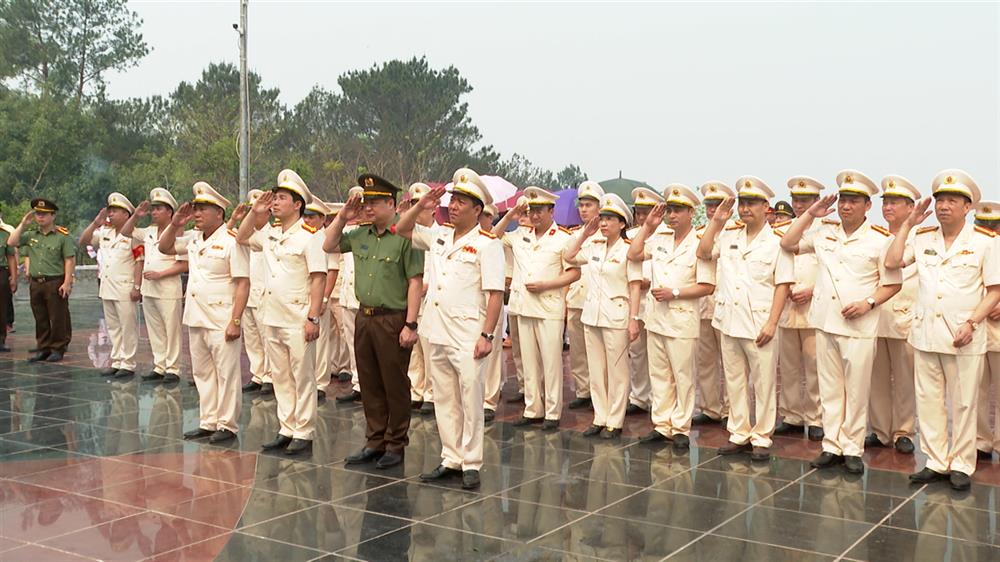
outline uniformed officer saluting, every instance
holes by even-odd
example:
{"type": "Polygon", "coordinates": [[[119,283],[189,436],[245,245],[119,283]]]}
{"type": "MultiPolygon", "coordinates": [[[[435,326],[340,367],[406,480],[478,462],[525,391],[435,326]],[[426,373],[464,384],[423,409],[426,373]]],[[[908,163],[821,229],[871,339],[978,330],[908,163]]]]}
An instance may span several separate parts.
{"type": "Polygon", "coordinates": [[[323,249],[328,252],[351,252],[355,259],[356,293],[361,305],[357,315],[355,338],[355,348],[362,400],[367,426],[364,449],[346,458],[349,465],[376,461],[376,468],[388,468],[402,463],[410,421],[410,397],[407,370],[412,347],[417,339],[417,316],[422,294],[423,252],[413,249],[410,241],[395,234],[396,200],[399,188],[374,174],[363,174],[357,179],[364,192],[350,196],[344,208],[327,228],[323,249]],[[366,218],[357,229],[343,234],[345,224],[363,212],[366,218]]]}
{"type": "Polygon", "coordinates": [[[36,325],[36,347],[39,352],[28,361],[61,361],[71,339],[71,322],[68,301],[72,288],[75,263],[75,246],[66,228],[55,225],[54,221],[58,206],[48,199],[36,198],[31,201],[32,210],[25,215],[8,240],[9,245],[20,249],[21,255],[29,258],[30,302],[36,325]],[[32,217],[39,228],[29,233],[23,233],[32,217]]]}

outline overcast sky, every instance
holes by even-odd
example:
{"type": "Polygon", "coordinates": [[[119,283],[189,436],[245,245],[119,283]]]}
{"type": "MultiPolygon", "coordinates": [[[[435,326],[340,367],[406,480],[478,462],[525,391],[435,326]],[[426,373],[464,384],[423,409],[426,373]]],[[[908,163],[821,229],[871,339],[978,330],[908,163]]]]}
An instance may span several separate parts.
{"type": "MultiPolygon", "coordinates": [[[[397,58],[426,55],[433,68],[455,65],[475,89],[467,98],[472,119],[488,142],[506,156],[515,151],[556,172],[569,162],[579,164],[592,179],[602,180],[622,175],[661,187],[673,181],[696,185],[715,178],[731,183],[742,174],[759,175],[784,197],[788,176],[809,174],[833,187],[838,169],[857,168],[879,181],[887,173],[900,173],[926,192],[936,171],[949,167],[963,168],[976,178],[987,198],[1000,199],[1000,93],[999,89],[1000,11],[996,3],[735,3],[405,3],[269,2],[250,0],[249,65],[292,106],[316,84],[335,90],[339,74],[397,58]]],[[[230,25],[239,19],[238,1],[221,2],[129,2],[144,20],[143,34],[153,50],[137,67],[108,77],[113,98],[167,94],[182,80],[195,81],[206,64],[216,61],[238,62],[237,37],[230,25]]]]}

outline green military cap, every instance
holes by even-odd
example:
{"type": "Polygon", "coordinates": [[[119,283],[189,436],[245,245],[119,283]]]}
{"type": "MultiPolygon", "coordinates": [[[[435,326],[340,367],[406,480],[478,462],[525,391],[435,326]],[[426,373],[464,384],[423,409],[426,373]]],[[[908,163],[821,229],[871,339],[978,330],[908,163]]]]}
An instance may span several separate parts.
{"type": "Polygon", "coordinates": [[[55,213],[59,210],[57,205],[51,200],[43,198],[36,198],[31,201],[31,206],[34,211],[39,212],[55,213]]]}
{"type": "Polygon", "coordinates": [[[381,197],[390,198],[395,200],[400,189],[389,181],[374,174],[367,173],[358,176],[358,184],[363,187],[363,198],[381,197]]]}
{"type": "Polygon", "coordinates": [[[791,204],[785,201],[778,201],[774,206],[774,213],[777,215],[784,215],[790,218],[795,218],[796,216],[791,204]]]}

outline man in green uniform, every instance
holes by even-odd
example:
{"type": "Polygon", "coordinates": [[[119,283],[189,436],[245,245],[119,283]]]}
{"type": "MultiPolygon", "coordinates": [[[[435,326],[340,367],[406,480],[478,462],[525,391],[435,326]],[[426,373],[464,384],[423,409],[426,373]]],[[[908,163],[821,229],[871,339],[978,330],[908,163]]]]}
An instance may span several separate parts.
{"type": "Polygon", "coordinates": [[[347,458],[348,465],[376,461],[376,468],[388,468],[402,463],[410,420],[410,385],[407,373],[411,349],[417,339],[417,315],[423,290],[422,279],[424,264],[423,252],[412,248],[410,241],[395,234],[395,224],[399,219],[396,209],[397,186],[373,174],[363,174],[357,179],[364,193],[351,196],[343,209],[327,228],[324,251],[331,252],[353,253],[355,261],[355,292],[361,304],[356,319],[355,350],[363,407],[367,423],[366,444],[361,451],[347,458]],[[348,221],[359,216],[363,220],[357,229],[343,235],[343,230],[348,221]]]}
{"type": "Polygon", "coordinates": [[[75,259],[75,245],[66,228],[55,225],[55,214],[58,210],[57,204],[47,199],[37,198],[31,201],[32,210],[23,217],[19,225],[9,237],[8,244],[21,250],[21,254],[29,258],[30,304],[36,323],[36,338],[38,353],[28,360],[32,362],[43,361],[55,362],[61,361],[71,339],[71,321],[68,301],[72,288],[75,259]],[[38,230],[24,231],[33,218],[38,230]]]}
{"type": "Polygon", "coordinates": [[[8,317],[7,301],[17,289],[17,264],[15,254],[15,248],[8,243],[9,234],[6,230],[0,229],[0,352],[7,352],[12,351],[6,345],[6,338],[8,326],[12,324],[12,318],[8,317]]]}

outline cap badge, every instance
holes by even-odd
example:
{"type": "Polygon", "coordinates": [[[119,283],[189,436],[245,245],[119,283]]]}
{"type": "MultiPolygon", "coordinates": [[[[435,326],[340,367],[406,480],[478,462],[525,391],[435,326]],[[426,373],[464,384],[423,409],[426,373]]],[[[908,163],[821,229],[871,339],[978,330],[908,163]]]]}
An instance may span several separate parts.
{"type": "Polygon", "coordinates": [[[896,185],[894,180],[890,180],[888,184],[888,185],[890,188],[894,188],[895,186],[896,185]]]}
{"type": "Polygon", "coordinates": [[[750,180],[746,180],[743,187],[748,188],[752,187],[752,183],[750,180]]]}
{"type": "Polygon", "coordinates": [[[994,210],[992,208],[988,206],[984,206],[982,209],[983,213],[986,214],[990,213],[994,210]]]}
{"type": "Polygon", "coordinates": [[[806,184],[804,180],[799,180],[798,185],[798,187],[805,187],[806,184]]]}
{"type": "Polygon", "coordinates": [[[717,191],[717,189],[713,184],[713,186],[709,186],[708,192],[713,192],[717,191]]]}
{"type": "Polygon", "coordinates": [[[463,174],[463,175],[460,176],[459,181],[461,183],[466,183],[467,181],[467,176],[463,174]]]}
{"type": "Polygon", "coordinates": [[[954,178],[951,176],[947,176],[945,179],[945,183],[948,184],[953,184],[954,182],[954,178]]]}
{"type": "Polygon", "coordinates": [[[366,177],[364,181],[365,187],[373,187],[374,185],[374,179],[370,177],[366,177]]]}
{"type": "Polygon", "coordinates": [[[672,194],[676,196],[680,195],[680,191],[678,189],[674,189],[672,192],[672,194]]]}
{"type": "Polygon", "coordinates": [[[854,180],[853,177],[854,176],[848,175],[845,178],[845,183],[850,184],[852,184],[854,180]]]}

